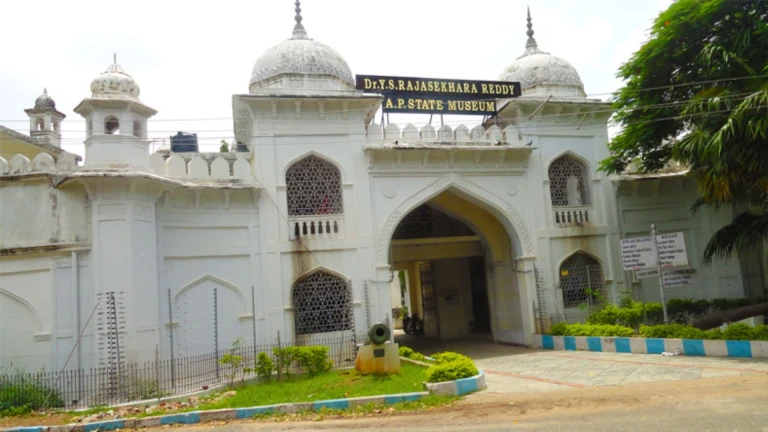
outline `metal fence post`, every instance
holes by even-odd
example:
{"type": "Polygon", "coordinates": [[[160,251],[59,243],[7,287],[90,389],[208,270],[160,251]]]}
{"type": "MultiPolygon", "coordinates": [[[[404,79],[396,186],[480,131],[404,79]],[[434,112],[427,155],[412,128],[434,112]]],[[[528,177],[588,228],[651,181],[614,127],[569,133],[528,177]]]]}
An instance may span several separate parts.
{"type": "Polygon", "coordinates": [[[220,379],[220,371],[218,359],[219,352],[218,337],[217,307],[217,288],[214,288],[213,292],[214,296],[213,307],[213,317],[214,333],[215,355],[214,362],[215,360],[216,373],[216,377],[220,379]]]}
{"type": "Polygon", "coordinates": [[[171,295],[171,291],[170,287],[167,291],[168,300],[169,318],[170,349],[171,361],[170,367],[171,371],[171,379],[172,387],[175,388],[176,387],[175,376],[175,365],[174,346],[173,331],[174,327],[172,310],[171,295]]]}

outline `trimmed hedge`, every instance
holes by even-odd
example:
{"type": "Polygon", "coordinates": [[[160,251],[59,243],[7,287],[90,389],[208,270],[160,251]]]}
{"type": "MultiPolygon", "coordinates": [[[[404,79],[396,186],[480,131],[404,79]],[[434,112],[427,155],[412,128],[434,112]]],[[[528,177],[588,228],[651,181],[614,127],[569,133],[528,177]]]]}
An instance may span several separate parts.
{"type": "MultiPolygon", "coordinates": [[[[623,299],[620,306],[610,304],[591,314],[588,320],[588,324],[606,324],[627,326],[637,329],[641,324],[648,325],[663,324],[663,309],[661,303],[650,303],[636,302],[630,299],[623,299]]],[[[669,317],[671,323],[682,324],[689,324],[696,317],[710,313],[766,302],[768,299],[760,298],[755,299],[739,298],[734,299],[726,298],[719,298],[710,300],[674,299],[667,301],[667,309],[669,317]]]]}
{"type": "Polygon", "coordinates": [[[479,371],[472,360],[470,358],[455,352],[442,352],[431,357],[435,359],[436,364],[428,368],[426,372],[427,382],[433,383],[451,381],[459,379],[472,377],[478,375],[479,371]]]}
{"type": "Polygon", "coordinates": [[[407,358],[416,361],[420,361],[422,362],[427,360],[424,355],[420,353],[416,352],[412,349],[406,346],[401,346],[399,349],[399,353],[400,357],[407,358]]]}
{"type": "Polygon", "coordinates": [[[555,325],[554,325],[548,334],[554,335],[573,336],[614,336],[631,337],[635,335],[635,331],[631,328],[617,325],[601,324],[603,325],[585,324],[570,324],[560,323],[555,325]]]}
{"type": "Polygon", "coordinates": [[[716,329],[704,331],[688,325],[674,324],[647,326],[641,325],[637,334],[632,328],[614,325],[576,324],[559,323],[554,326],[545,334],[559,336],[586,336],[609,337],[636,337],[659,338],[718,340],[745,340],[768,341],[768,326],[762,325],[754,327],[741,323],[732,324],[724,330],[716,329]]]}

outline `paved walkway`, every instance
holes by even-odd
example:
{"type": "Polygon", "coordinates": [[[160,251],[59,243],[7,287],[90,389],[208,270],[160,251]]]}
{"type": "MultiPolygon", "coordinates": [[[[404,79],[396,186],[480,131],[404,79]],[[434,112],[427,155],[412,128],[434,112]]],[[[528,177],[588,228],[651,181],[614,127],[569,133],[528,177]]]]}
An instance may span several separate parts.
{"type": "Polygon", "coordinates": [[[671,356],[597,352],[539,350],[495,344],[490,341],[481,339],[471,339],[452,341],[440,341],[419,337],[398,334],[395,341],[427,355],[442,351],[453,351],[462,353],[474,359],[478,367],[486,372],[487,392],[496,393],[539,392],[574,388],[695,379],[728,376],[768,374],[768,359],[753,359],[671,356]]]}

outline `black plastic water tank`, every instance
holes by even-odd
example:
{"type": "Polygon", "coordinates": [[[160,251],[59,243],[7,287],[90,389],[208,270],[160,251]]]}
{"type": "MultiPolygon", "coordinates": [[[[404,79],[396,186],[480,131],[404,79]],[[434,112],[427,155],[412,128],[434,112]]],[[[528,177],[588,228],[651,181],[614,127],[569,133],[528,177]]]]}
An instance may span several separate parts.
{"type": "Polygon", "coordinates": [[[178,133],[174,136],[170,136],[171,146],[171,151],[176,153],[187,152],[198,152],[198,144],[197,133],[176,132],[178,133]]]}
{"type": "Polygon", "coordinates": [[[248,148],[247,144],[241,142],[237,142],[236,151],[239,152],[248,152],[248,148]]]}

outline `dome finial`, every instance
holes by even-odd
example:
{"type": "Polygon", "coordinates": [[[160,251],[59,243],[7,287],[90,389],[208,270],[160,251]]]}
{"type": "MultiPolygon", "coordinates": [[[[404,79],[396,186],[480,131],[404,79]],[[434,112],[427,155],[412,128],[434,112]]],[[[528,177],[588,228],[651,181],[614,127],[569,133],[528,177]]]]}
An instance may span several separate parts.
{"type": "Polygon", "coordinates": [[[296,13],[295,18],[296,24],[293,30],[293,39],[303,39],[307,38],[307,34],[302,24],[301,6],[299,0],[295,0],[295,11],[296,13]]]}
{"type": "Polygon", "coordinates": [[[532,24],[532,20],[530,12],[530,8],[528,5],[527,10],[527,29],[528,29],[526,33],[528,37],[526,44],[525,51],[523,55],[518,58],[521,58],[529,55],[536,54],[549,54],[539,50],[536,40],[533,38],[534,32],[532,24]]]}
{"type": "Polygon", "coordinates": [[[44,88],[44,90],[43,95],[48,96],[47,89],[48,88],[44,88]]]}

